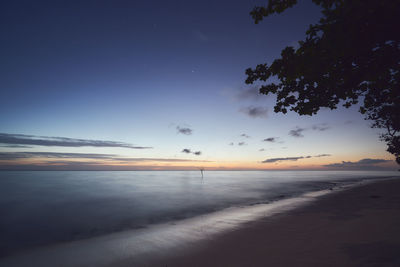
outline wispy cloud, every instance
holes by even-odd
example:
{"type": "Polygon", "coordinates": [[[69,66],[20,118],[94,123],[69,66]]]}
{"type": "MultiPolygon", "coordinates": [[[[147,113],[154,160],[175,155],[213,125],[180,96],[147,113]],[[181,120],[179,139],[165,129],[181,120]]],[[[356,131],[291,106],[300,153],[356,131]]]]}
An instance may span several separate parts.
{"type": "MultiPolygon", "coordinates": [[[[46,164],[48,166],[61,165],[76,166],[80,166],[84,165],[89,166],[100,166],[103,164],[99,162],[81,161],[77,161],[59,160],[49,160],[42,163],[46,164]]],[[[36,164],[32,164],[30,165],[34,165],[36,164]]]]}
{"type": "Polygon", "coordinates": [[[239,111],[253,118],[267,118],[268,116],[268,109],[263,107],[262,107],[248,106],[250,107],[245,107],[240,109],[239,111]]]}
{"type": "Polygon", "coordinates": [[[202,154],[202,152],[200,151],[191,151],[191,149],[188,149],[186,148],[181,151],[182,153],[193,154],[198,156],[202,154]]]}
{"type": "Polygon", "coordinates": [[[250,136],[244,133],[240,135],[241,137],[250,138],[250,136]]]}
{"type": "MultiPolygon", "coordinates": [[[[105,160],[118,161],[141,162],[145,161],[166,162],[210,162],[208,161],[202,161],[185,159],[173,158],[139,158],[121,157],[117,155],[113,154],[75,153],[49,152],[0,152],[0,161],[10,161],[22,159],[38,158],[55,159],[90,159],[105,160]]],[[[199,153],[201,151],[193,152],[194,153],[199,153]]]]}
{"type": "Polygon", "coordinates": [[[342,169],[378,169],[383,168],[378,164],[384,163],[391,162],[391,160],[366,158],[358,161],[353,162],[351,161],[343,161],[340,163],[335,163],[331,164],[323,165],[324,167],[342,169]]]}
{"type": "MultiPolygon", "coordinates": [[[[247,145],[247,143],[243,141],[242,142],[238,142],[237,145],[239,146],[243,146],[247,145]]],[[[236,144],[232,142],[228,144],[231,146],[234,146],[236,144]]]]}
{"type": "Polygon", "coordinates": [[[13,148],[31,148],[32,146],[23,145],[13,144],[0,144],[0,147],[13,148]]]}
{"type": "Polygon", "coordinates": [[[224,88],[221,92],[224,96],[234,101],[239,102],[248,102],[253,103],[257,101],[261,101],[266,99],[267,96],[259,93],[259,88],[256,86],[247,86],[245,87],[224,88]]]}
{"type": "Polygon", "coordinates": [[[118,147],[134,149],[151,149],[152,147],[137,146],[127,143],[112,141],[97,140],[81,139],[61,137],[38,136],[32,135],[20,134],[16,134],[0,133],[0,144],[23,146],[25,145],[46,146],[78,147],[90,146],[93,147],[118,147]]]}
{"type": "Polygon", "coordinates": [[[121,161],[138,162],[146,162],[144,161],[151,162],[211,162],[213,161],[203,160],[194,160],[188,159],[170,158],[113,158],[113,160],[121,161]]]}
{"type": "Polygon", "coordinates": [[[264,163],[272,163],[280,161],[297,161],[297,160],[309,157],[311,156],[304,157],[302,156],[298,157],[293,157],[279,158],[275,158],[267,159],[261,162],[264,163]]]}
{"type": "Polygon", "coordinates": [[[311,127],[313,131],[314,130],[321,131],[325,131],[331,128],[326,124],[328,123],[322,123],[320,124],[316,124],[311,127]]]}
{"type": "Polygon", "coordinates": [[[193,130],[187,127],[183,127],[177,126],[176,128],[178,133],[180,133],[186,135],[190,135],[192,134],[193,130]]]}
{"type": "Polygon", "coordinates": [[[273,163],[281,161],[296,161],[302,159],[306,159],[316,157],[321,157],[332,156],[329,154],[319,154],[321,155],[311,156],[306,156],[290,157],[272,158],[262,161],[262,163],[273,163]]]}
{"type": "Polygon", "coordinates": [[[289,131],[288,135],[295,137],[304,137],[304,131],[310,130],[319,131],[325,131],[331,128],[327,123],[318,123],[320,124],[315,124],[310,127],[303,128],[303,127],[296,126],[296,128],[289,131]]]}
{"type": "Polygon", "coordinates": [[[28,171],[37,170],[43,170],[66,171],[74,170],[79,171],[108,171],[112,170],[119,171],[129,171],[152,170],[197,170],[198,168],[193,166],[183,165],[173,165],[165,164],[163,165],[159,163],[142,165],[123,165],[105,164],[101,164],[94,162],[63,161],[55,161],[44,164],[18,164],[0,165],[0,170],[24,170],[28,171]]]}
{"type": "Polygon", "coordinates": [[[248,88],[239,88],[236,93],[235,95],[237,100],[251,100],[256,101],[261,99],[265,99],[266,96],[259,93],[259,88],[257,87],[250,87],[248,88]]]}
{"type": "Polygon", "coordinates": [[[289,135],[293,136],[294,137],[304,137],[304,135],[302,133],[307,129],[305,128],[296,127],[295,129],[289,131],[289,135]]]}
{"type": "Polygon", "coordinates": [[[332,155],[330,154],[321,154],[314,156],[315,157],[327,157],[332,155]]]}
{"type": "Polygon", "coordinates": [[[283,144],[284,142],[285,141],[280,141],[280,137],[268,137],[270,138],[266,138],[260,141],[262,141],[262,142],[277,143],[283,144]]]}
{"type": "Polygon", "coordinates": [[[81,153],[70,153],[48,152],[0,152],[0,160],[14,160],[18,159],[41,158],[74,158],[97,159],[112,159],[117,155],[109,154],[103,154],[81,153]]]}

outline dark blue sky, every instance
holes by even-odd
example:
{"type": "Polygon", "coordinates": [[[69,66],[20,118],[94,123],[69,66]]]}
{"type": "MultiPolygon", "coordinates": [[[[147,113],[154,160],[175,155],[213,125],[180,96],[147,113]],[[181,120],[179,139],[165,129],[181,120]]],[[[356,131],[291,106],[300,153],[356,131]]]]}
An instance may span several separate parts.
{"type": "MultiPolygon", "coordinates": [[[[242,79],[245,68],[275,57],[284,46],[291,44],[303,36],[305,26],[314,21],[319,16],[314,5],[300,5],[295,12],[289,12],[283,16],[277,16],[260,25],[254,25],[248,13],[257,2],[249,1],[153,1],[146,2],[123,1],[3,1],[1,8],[1,62],[2,84],[7,96],[21,98],[21,92],[30,100],[45,101],[48,97],[52,101],[60,97],[68,96],[65,92],[78,93],[83,97],[92,94],[107,94],[115,84],[133,83],[139,85],[146,83],[162,84],[171,82],[179,84],[201,83],[207,80],[229,81],[242,79]],[[96,90],[85,88],[96,86],[96,90]]],[[[155,94],[168,92],[155,90],[155,94]]],[[[137,93],[144,94],[149,92],[142,91],[137,93]]]]}
{"type": "MultiPolygon", "coordinates": [[[[0,132],[24,134],[119,141],[154,147],[152,152],[138,152],[130,156],[165,157],[181,156],[180,151],[187,146],[193,146],[200,150],[210,150],[203,156],[218,161],[229,158],[234,161],[264,159],[258,152],[262,144],[254,144],[247,146],[248,151],[238,151],[236,155],[225,146],[244,132],[252,136],[268,137],[276,135],[287,137],[287,132],[295,127],[309,127],[316,123],[329,123],[343,127],[345,121],[360,121],[355,132],[364,134],[354,151],[347,159],[356,159],[383,155],[376,152],[385,149],[376,139],[376,132],[370,130],[355,109],[345,115],[342,111],[322,114],[314,118],[300,118],[295,114],[285,116],[272,114],[273,98],[237,98],[246,88],[244,70],[259,63],[271,62],[285,46],[294,45],[303,38],[308,25],[317,21],[320,16],[318,7],[308,1],[300,1],[299,5],[280,15],[275,15],[256,25],[248,14],[255,5],[263,5],[264,1],[242,1],[1,1],[0,6],[0,77],[1,83],[0,116],[0,132]],[[186,125],[194,129],[193,135],[184,139],[173,130],[178,126],[186,125]],[[243,113],[256,106],[266,110],[258,119],[243,113]],[[373,139],[377,145],[372,154],[363,148],[363,144],[373,139]]],[[[275,151],[275,156],[295,156],[306,154],[305,147],[291,147],[289,151],[275,151]]],[[[315,153],[327,153],[323,147],[319,149],[314,148],[315,153]]],[[[66,148],[55,148],[62,152],[66,148]]]]}

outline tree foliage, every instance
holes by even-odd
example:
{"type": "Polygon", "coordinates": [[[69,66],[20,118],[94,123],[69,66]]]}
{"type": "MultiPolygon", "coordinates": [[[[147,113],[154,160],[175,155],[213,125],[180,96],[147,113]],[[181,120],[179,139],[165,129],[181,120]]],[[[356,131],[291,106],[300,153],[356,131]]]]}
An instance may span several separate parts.
{"type": "MultiPolygon", "coordinates": [[[[281,57],[273,61],[271,65],[259,64],[254,69],[250,68],[246,70],[247,77],[246,83],[250,84],[258,81],[265,82],[260,87],[260,94],[276,94],[277,100],[274,111],[285,113],[289,110],[294,111],[301,115],[315,115],[322,107],[336,109],[339,104],[348,107],[356,104],[360,104],[360,112],[365,114],[366,118],[373,121],[372,127],[386,129],[381,138],[388,143],[388,151],[396,156],[396,160],[400,165],[400,48],[400,0],[312,0],[315,4],[320,6],[322,10],[322,16],[318,23],[310,26],[306,32],[305,40],[299,42],[299,48],[287,47],[281,51],[281,57]],[[270,77],[276,77],[279,82],[271,82],[270,77]]],[[[280,13],[297,4],[297,0],[270,0],[265,7],[255,7],[250,13],[255,23],[259,23],[263,18],[275,13],[280,13]]]]}

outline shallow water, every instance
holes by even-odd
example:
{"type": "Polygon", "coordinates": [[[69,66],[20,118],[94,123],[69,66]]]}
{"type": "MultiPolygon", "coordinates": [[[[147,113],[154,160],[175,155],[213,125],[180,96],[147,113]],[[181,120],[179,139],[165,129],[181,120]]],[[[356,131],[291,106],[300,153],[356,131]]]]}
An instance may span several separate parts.
{"type": "Polygon", "coordinates": [[[251,206],[255,204],[266,203],[279,199],[297,196],[308,192],[326,189],[336,184],[346,184],[366,179],[381,177],[396,176],[399,172],[375,172],[285,171],[207,171],[202,179],[200,172],[151,171],[133,172],[78,172],[74,171],[40,172],[0,172],[0,258],[36,247],[84,239],[132,229],[146,228],[151,225],[190,218],[233,207],[251,206]]]}

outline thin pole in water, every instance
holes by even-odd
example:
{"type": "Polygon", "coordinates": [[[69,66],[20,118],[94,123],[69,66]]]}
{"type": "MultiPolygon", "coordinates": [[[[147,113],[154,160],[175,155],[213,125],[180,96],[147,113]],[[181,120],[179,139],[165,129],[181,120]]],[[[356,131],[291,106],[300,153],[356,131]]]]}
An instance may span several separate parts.
{"type": "Polygon", "coordinates": [[[200,168],[200,170],[202,178],[204,177],[203,174],[204,168],[200,168]]]}

